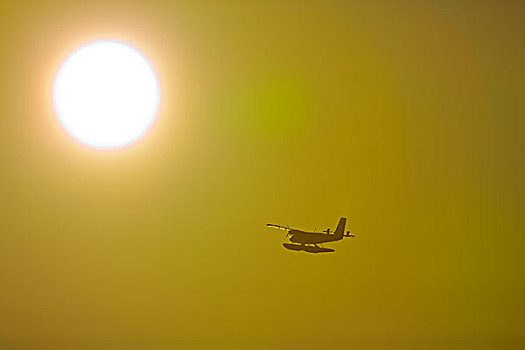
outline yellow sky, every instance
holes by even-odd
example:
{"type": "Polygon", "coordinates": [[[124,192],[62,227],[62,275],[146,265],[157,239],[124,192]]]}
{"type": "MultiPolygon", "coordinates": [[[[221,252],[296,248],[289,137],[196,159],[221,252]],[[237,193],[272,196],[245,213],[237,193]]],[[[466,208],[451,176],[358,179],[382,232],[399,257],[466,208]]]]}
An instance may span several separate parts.
{"type": "Polygon", "coordinates": [[[525,63],[524,6],[520,1],[418,1],[218,2],[108,1],[72,2],[44,1],[1,2],[0,112],[0,348],[17,349],[328,348],[436,348],[441,349],[519,348],[525,345],[524,261],[523,178],[525,63]],[[159,75],[163,100],[158,122],[146,139],[127,151],[102,153],[80,146],[57,125],[51,101],[52,78],[61,61],[74,47],[98,38],[130,41],[148,56],[159,75]],[[284,233],[264,226],[269,222],[310,230],[333,229],[342,215],[358,238],[328,245],[335,254],[316,255],[284,250],[284,233]]]}

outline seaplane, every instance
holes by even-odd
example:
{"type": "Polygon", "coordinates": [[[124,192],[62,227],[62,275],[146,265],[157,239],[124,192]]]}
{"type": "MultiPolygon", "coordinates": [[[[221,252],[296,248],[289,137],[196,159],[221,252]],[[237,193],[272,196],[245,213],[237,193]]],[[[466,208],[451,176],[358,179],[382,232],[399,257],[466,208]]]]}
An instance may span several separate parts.
{"type": "Polygon", "coordinates": [[[283,246],[287,249],[297,251],[303,251],[311,253],[334,252],[334,249],[326,248],[318,245],[320,244],[329,242],[333,242],[341,240],[345,237],[355,237],[355,235],[350,233],[350,230],[345,233],[346,219],[347,218],[341,217],[338,223],[336,230],[332,233],[329,228],[321,232],[309,232],[274,224],[267,224],[268,227],[274,228],[286,231],[286,236],[292,243],[283,243],[283,246]]]}

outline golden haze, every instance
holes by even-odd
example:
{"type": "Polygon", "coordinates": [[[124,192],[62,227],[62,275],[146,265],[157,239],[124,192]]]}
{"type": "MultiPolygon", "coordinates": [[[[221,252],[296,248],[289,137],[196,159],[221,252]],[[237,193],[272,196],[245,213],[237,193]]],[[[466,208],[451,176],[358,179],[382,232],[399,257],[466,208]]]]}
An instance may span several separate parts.
{"type": "Polygon", "coordinates": [[[517,1],[289,2],[194,2],[184,3],[120,1],[63,2],[45,1],[1,2],[0,165],[0,282],[0,348],[16,349],[251,348],[519,348],[525,345],[523,180],[525,59],[523,3],[517,1]],[[56,70],[70,51],[87,41],[117,38],[136,45],[152,62],[161,82],[162,102],[158,123],[140,143],[120,151],[102,153],[79,145],[56,124],[50,92],[56,70]],[[334,244],[335,254],[311,255],[283,250],[284,234],[266,228],[267,221],[307,229],[333,229],[340,216],[347,216],[356,238],[334,244]]]}

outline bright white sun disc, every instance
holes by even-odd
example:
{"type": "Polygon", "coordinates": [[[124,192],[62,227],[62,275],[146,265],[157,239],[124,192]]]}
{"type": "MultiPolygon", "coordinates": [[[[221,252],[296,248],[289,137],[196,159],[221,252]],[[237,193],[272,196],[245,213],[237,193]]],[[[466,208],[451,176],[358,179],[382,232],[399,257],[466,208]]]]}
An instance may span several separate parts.
{"type": "Polygon", "coordinates": [[[115,41],[99,41],[84,46],[75,51],[67,58],[58,71],[54,86],[54,102],[59,121],[74,138],[85,144],[100,148],[112,148],[124,146],[137,140],[147,131],[155,119],[159,105],[159,88],[155,72],[145,58],[135,49],[127,44],[115,41]]]}

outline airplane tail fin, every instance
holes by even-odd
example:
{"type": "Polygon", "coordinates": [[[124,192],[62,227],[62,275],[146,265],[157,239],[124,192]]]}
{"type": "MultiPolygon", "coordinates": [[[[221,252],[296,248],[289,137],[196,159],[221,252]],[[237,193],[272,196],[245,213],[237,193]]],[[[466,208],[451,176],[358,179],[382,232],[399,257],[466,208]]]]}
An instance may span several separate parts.
{"type": "Polygon", "coordinates": [[[341,217],[338,224],[336,229],[334,233],[334,238],[338,239],[342,239],[343,238],[346,224],[346,218],[342,217],[341,217]]]}

